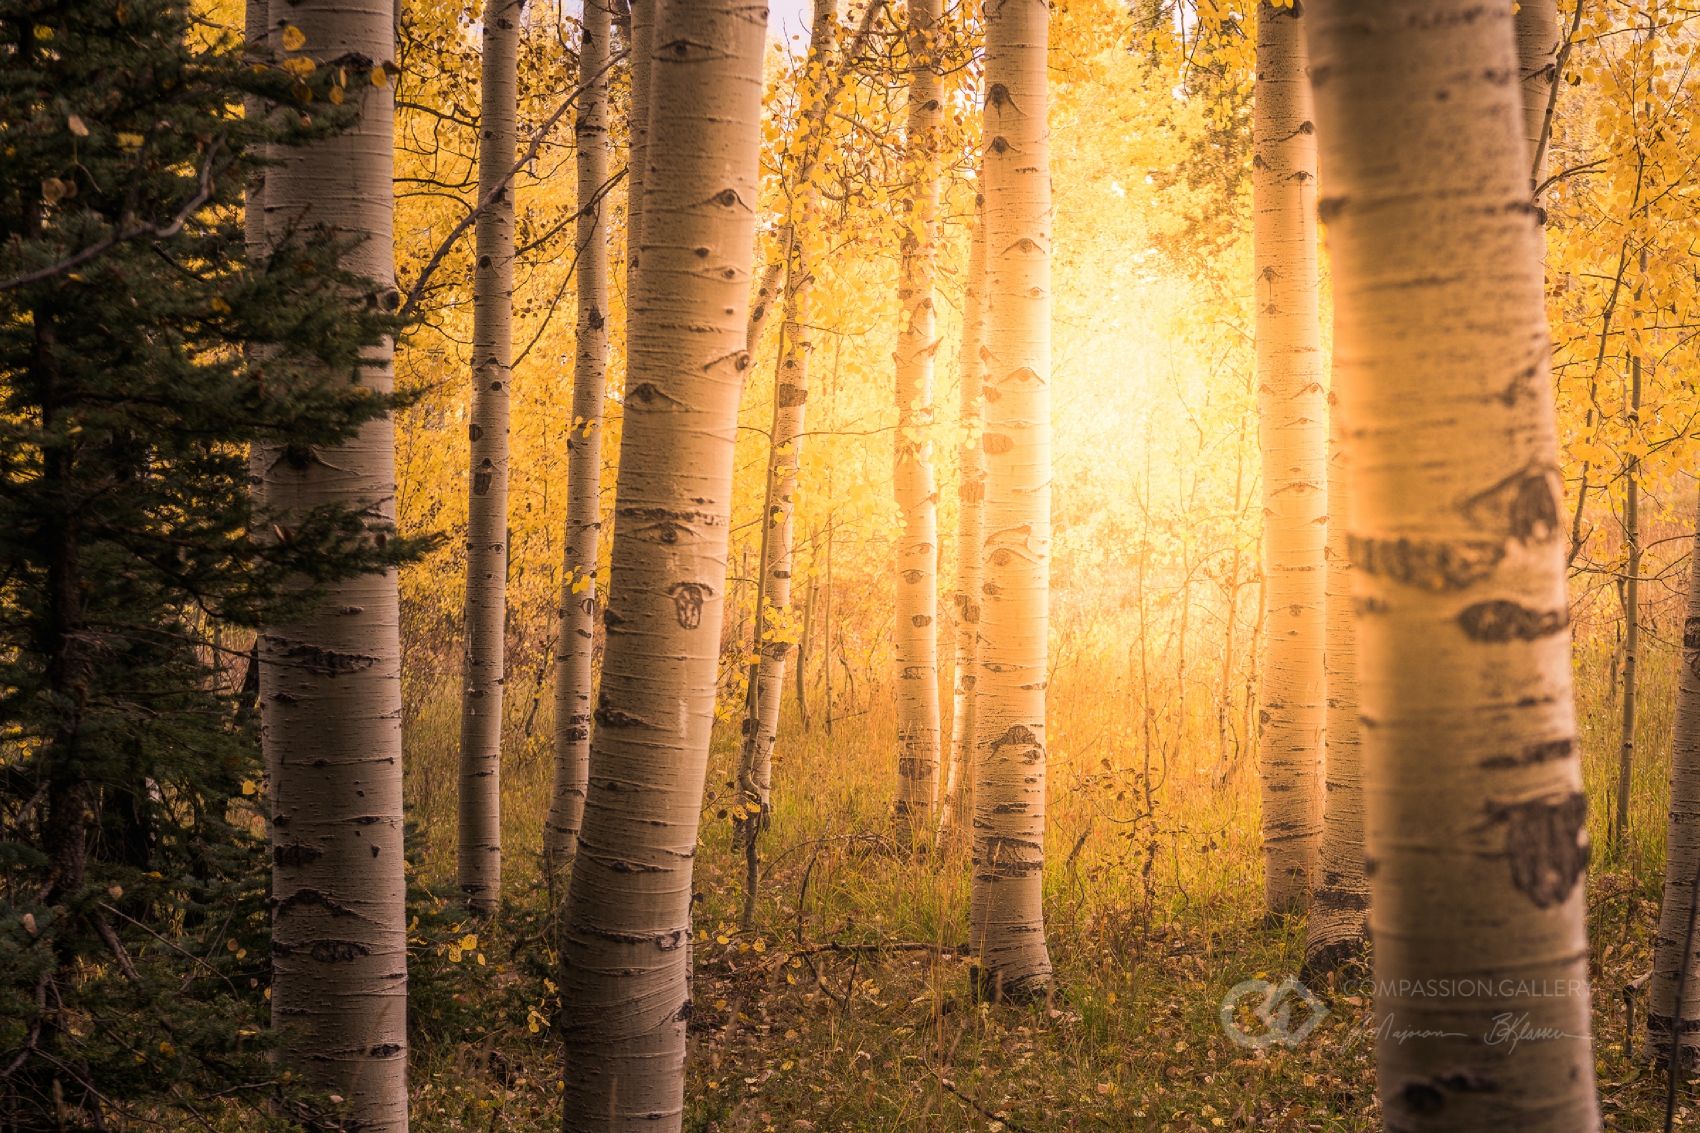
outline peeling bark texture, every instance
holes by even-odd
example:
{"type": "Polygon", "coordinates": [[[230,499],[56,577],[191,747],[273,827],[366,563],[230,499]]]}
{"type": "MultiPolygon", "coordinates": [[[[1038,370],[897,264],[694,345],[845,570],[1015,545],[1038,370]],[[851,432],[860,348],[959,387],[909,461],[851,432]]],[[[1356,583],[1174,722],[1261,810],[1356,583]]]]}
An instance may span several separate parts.
{"type": "Polygon", "coordinates": [[[941,0],[910,0],[906,9],[906,42],[910,80],[905,137],[906,169],[914,187],[909,203],[908,228],[901,240],[899,276],[899,331],[895,355],[898,422],[894,445],[894,489],[899,512],[895,590],[894,660],[897,691],[897,787],[895,807],[900,839],[926,828],[936,799],[940,749],[940,716],[937,651],[937,491],[931,459],[934,354],[938,346],[935,312],[936,243],[942,122],[942,84],[938,61],[941,0]]]}
{"type": "Polygon", "coordinates": [[[1692,555],[1686,618],[1684,623],[1673,738],[1667,842],[1666,872],[1649,996],[1647,1025],[1649,1053],[1662,1060],[1669,1057],[1674,1020],[1680,1046],[1680,1065],[1689,1066],[1700,1060],[1700,962],[1684,952],[1693,942],[1695,877],[1700,871],[1700,512],[1697,508],[1695,547],[1692,555]]]}
{"type": "Polygon", "coordinates": [[[1515,26],[1522,94],[1523,132],[1528,147],[1532,189],[1536,205],[1544,209],[1544,195],[1537,190],[1548,174],[1548,116],[1557,74],[1557,57],[1561,46],[1556,0],[1517,0],[1515,26]]]}
{"type": "Polygon", "coordinates": [[[678,1131],[682,1125],[692,869],[712,725],[727,568],[727,544],[739,395],[748,361],[745,338],[753,265],[765,8],[722,0],[660,5],[651,52],[650,160],[643,193],[642,265],[634,306],[603,666],[581,834],[571,876],[562,941],[563,1128],[568,1131],[678,1131]]]}
{"type": "Polygon", "coordinates": [[[984,378],[983,339],[986,252],[983,195],[976,199],[963,304],[963,328],[958,360],[962,438],[959,456],[958,563],[952,602],[955,616],[954,694],[950,752],[938,822],[938,838],[945,839],[960,821],[976,743],[978,658],[983,542],[982,506],[986,475],[982,444],[982,407],[984,378]]]}
{"type": "Polygon", "coordinates": [[[1303,39],[1303,4],[1279,9],[1264,0],[1257,7],[1257,65],[1253,126],[1254,249],[1256,298],[1256,362],[1263,475],[1265,659],[1261,669],[1259,762],[1267,908],[1276,914],[1302,910],[1309,901],[1322,829],[1325,698],[1324,656],[1327,519],[1326,469],[1327,427],[1320,330],[1316,200],[1316,145],[1303,39]]]}
{"type": "Polygon", "coordinates": [[[1463,576],[1391,572],[1352,555],[1376,1004],[1378,1088],[1386,1127],[1412,1133],[1598,1131],[1582,877],[1588,848],[1572,693],[1557,441],[1537,218],[1530,200],[1511,6],[1478,0],[1306,0],[1326,195],[1322,201],[1336,283],[1336,362],[1352,479],[1349,524],[1354,546],[1497,547],[1463,576]],[[1494,1041],[1510,1030],[1539,1041],[1494,1041]]]}
{"type": "Polygon", "coordinates": [[[491,201],[475,225],[473,388],[469,416],[470,454],[464,622],[465,641],[459,773],[457,861],[458,882],[471,911],[485,915],[496,910],[501,890],[501,736],[504,693],[512,314],[515,206],[511,173],[517,149],[517,61],[523,0],[487,0],[483,14],[478,199],[491,201]]]}
{"type": "Polygon", "coordinates": [[[577,304],[572,411],[568,432],[568,502],[556,655],[554,781],[550,808],[544,824],[545,860],[552,889],[565,880],[578,841],[588,774],[592,716],[594,622],[598,606],[596,575],[599,556],[603,410],[609,349],[609,227],[605,204],[587,209],[609,179],[608,113],[612,0],[586,0],[580,55],[581,100],[575,125],[577,184],[580,211],[577,221],[577,304]]]}
{"type": "Polygon", "coordinates": [[[984,153],[987,258],[983,450],[986,454],[978,737],[974,785],[971,933],[976,991],[987,998],[1033,999],[1048,993],[1053,975],[1044,935],[1043,890],[1045,814],[1047,641],[1051,539],[1051,454],[1050,353],[1052,209],[1049,158],[1047,63],[1049,8],[1046,0],[1008,0],[988,7],[986,25],[984,153]]]}
{"type": "MultiPolygon", "coordinates": [[[[400,655],[397,576],[392,570],[333,583],[317,608],[293,623],[269,626],[260,636],[262,740],[269,778],[270,833],[273,849],[272,1012],[282,1066],[307,1083],[345,1098],[348,1122],[366,1133],[398,1133],[407,1129],[406,926],[403,839],[400,655]]],[[[377,282],[378,292],[349,299],[395,308],[392,170],[393,88],[359,83],[360,117],[354,128],[304,147],[279,149],[266,175],[264,211],[272,240],[285,231],[352,243],[343,260],[349,270],[377,282]]],[[[362,513],[374,541],[394,534],[394,423],[386,416],[367,424],[352,441],[302,460],[274,459],[262,470],[265,499],[278,516],[334,504],[362,513]]],[[[352,56],[394,66],[393,13],[389,0],[273,0],[268,12],[272,34],[291,24],[305,34],[305,51],[322,62],[352,56]]],[[[357,379],[385,394],[393,388],[392,347],[372,349],[357,379]]]]}
{"type": "Polygon", "coordinates": [[[1329,398],[1328,533],[1326,552],[1326,645],[1325,649],[1326,709],[1325,808],[1318,867],[1306,928],[1305,967],[1310,972],[1329,972],[1366,949],[1369,884],[1364,867],[1361,738],[1358,716],[1356,661],[1346,518],[1349,507],[1350,471],[1346,461],[1346,432],[1339,405],[1339,380],[1329,398]]]}
{"type": "Polygon", "coordinates": [[[812,154],[800,155],[792,205],[781,243],[786,260],[780,352],[771,425],[761,569],[758,654],[753,687],[747,707],[738,777],[742,799],[760,809],[741,824],[741,837],[749,839],[766,826],[771,806],[772,754],[777,735],[786,668],[795,647],[788,633],[774,633],[774,621],[787,618],[792,602],[795,493],[799,476],[809,392],[809,356],[813,349],[811,240],[818,224],[821,195],[812,176],[830,132],[821,127],[830,109],[828,74],[836,64],[837,0],[816,0],[804,86],[824,96],[812,104],[807,131],[812,154]]]}

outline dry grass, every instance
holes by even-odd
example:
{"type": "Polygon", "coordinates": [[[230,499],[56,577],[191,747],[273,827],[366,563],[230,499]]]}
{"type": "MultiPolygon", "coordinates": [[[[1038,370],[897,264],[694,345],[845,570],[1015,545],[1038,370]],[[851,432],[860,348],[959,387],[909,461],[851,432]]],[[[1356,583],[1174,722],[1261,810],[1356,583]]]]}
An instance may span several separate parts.
{"type": "MultiPolygon", "coordinates": [[[[742,874],[719,803],[729,795],[731,727],[717,744],[698,866],[697,973],[687,1128],[701,1130],[1368,1130],[1377,1128],[1367,1001],[1352,993],[1360,972],[1322,989],[1330,1014],[1297,1049],[1244,1050],[1226,1038],[1218,1016],[1226,991],[1245,978],[1296,973],[1302,950],[1303,923],[1264,924],[1256,830],[1256,779],[1248,761],[1218,758],[1214,701],[1196,687],[1183,708],[1170,688],[1153,692],[1150,728],[1114,659],[1098,665],[1076,658],[1053,682],[1047,917],[1061,994],[1053,1004],[1029,1008],[978,1006],[967,999],[967,860],[960,844],[917,857],[896,854],[888,838],[892,717],[883,693],[827,733],[819,720],[805,734],[788,703],[756,926],[737,929],[742,874]]],[[[532,1033],[527,1010],[549,1011],[534,852],[547,795],[547,703],[509,762],[505,788],[509,907],[479,942],[488,964],[448,963],[443,943],[468,929],[451,921],[422,928],[417,954],[416,1126],[423,1131],[552,1128],[557,1055],[545,1024],[532,1033]]],[[[1675,663],[1667,651],[1648,655],[1631,839],[1623,856],[1598,862],[1591,889],[1598,1062],[1610,1129],[1662,1129],[1663,1079],[1624,1058],[1621,986],[1647,968],[1662,869],[1663,813],[1675,663]]],[[[409,721],[409,800],[421,825],[421,876],[444,893],[452,890],[455,698],[451,688],[426,699],[409,721]]],[[[1578,651],[1579,698],[1596,845],[1604,845],[1604,814],[1615,774],[1617,727],[1609,682],[1609,653],[1578,651]]],[[[512,697],[513,734],[519,737],[532,700],[528,691],[512,697]]],[[[1700,1120],[1688,1103],[1678,1125],[1700,1120]]]]}

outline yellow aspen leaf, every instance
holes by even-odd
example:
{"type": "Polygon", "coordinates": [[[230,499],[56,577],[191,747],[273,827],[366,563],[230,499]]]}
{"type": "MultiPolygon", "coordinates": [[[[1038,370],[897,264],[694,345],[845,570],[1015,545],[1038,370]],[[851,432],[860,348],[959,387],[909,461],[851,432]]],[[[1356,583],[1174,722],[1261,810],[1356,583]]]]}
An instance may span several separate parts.
{"type": "Polygon", "coordinates": [[[281,40],[283,48],[287,51],[297,51],[302,49],[308,41],[305,34],[299,27],[292,25],[285,25],[282,32],[281,40]]]}
{"type": "MultiPolygon", "coordinates": [[[[241,792],[243,796],[253,796],[257,791],[257,785],[252,779],[244,779],[241,785],[241,792]]],[[[222,300],[215,298],[213,305],[214,310],[220,313],[228,313],[229,305],[222,300]]]]}
{"type": "Polygon", "coordinates": [[[312,58],[304,56],[298,56],[284,60],[280,66],[287,73],[297,78],[304,78],[312,74],[316,69],[316,63],[312,58]]]}
{"type": "Polygon", "coordinates": [[[476,934],[465,934],[459,942],[459,947],[464,951],[473,951],[478,947],[479,939],[476,934]]]}

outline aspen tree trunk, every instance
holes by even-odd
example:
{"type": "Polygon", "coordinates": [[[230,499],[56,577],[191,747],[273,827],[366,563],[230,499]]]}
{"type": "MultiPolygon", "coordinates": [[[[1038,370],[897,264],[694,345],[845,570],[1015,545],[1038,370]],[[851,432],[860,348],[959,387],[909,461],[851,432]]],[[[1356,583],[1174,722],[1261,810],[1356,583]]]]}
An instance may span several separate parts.
{"type": "Polygon", "coordinates": [[[937,649],[937,493],[931,461],[931,426],[933,418],[933,355],[937,347],[934,304],[942,94],[937,58],[941,0],[910,0],[906,8],[909,85],[905,140],[906,171],[913,184],[907,230],[902,237],[899,282],[900,325],[895,357],[898,422],[894,452],[894,485],[899,514],[894,649],[897,683],[897,788],[895,809],[901,839],[928,824],[937,793],[940,742],[937,649]]]}
{"type": "Polygon", "coordinates": [[[819,219],[820,193],[813,178],[825,146],[832,95],[828,77],[836,60],[837,0],[816,0],[804,81],[805,89],[818,92],[805,121],[810,151],[799,155],[791,207],[782,241],[786,263],[779,365],[776,377],[767,468],[757,616],[757,662],[752,673],[739,770],[739,786],[744,802],[759,809],[739,825],[751,872],[747,880],[746,924],[754,912],[756,843],[771,810],[772,753],[778,730],[786,668],[794,646],[784,635],[773,633],[772,616],[783,616],[790,611],[794,561],[794,502],[801,460],[809,386],[809,356],[813,349],[811,240],[819,219]]]}
{"type": "MultiPolygon", "coordinates": [[[[293,623],[268,626],[260,637],[262,738],[269,779],[270,827],[273,848],[272,1011],[282,1065],[300,1080],[346,1098],[348,1119],[365,1133],[394,1133],[407,1129],[406,926],[403,837],[400,654],[397,576],[392,570],[335,582],[318,607],[293,623]]],[[[395,310],[401,301],[394,285],[392,164],[393,94],[389,84],[349,83],[361,111],[355,127],[305,147],[279,149],[266,176],[264,195],[269,237],[324,238],[353,242],[343,259],[346,269],[377,282],[379,293],[349,298],[395,310]]],[[[362,512],[373,540],[390,538],[394,528],[394,427],[387,416],[366,425],[355,439],[333,449],[273,453],[260,486],[271,509],[282,517],[334,504],[362,512]]],[[[269,9],[272,32],[291,24],[305,34],[305,53],[322,62],[350,57],[394,66],[394,27],[391,0],[273,0],[269,9]]],[[[380,394],[393,389],[391,346],[371,349],[357,380],[380,394]]]]}
{"type": "Polygon", "coordinates": [[[661,5],[652,48],[650,160],[644,187],[642,267],[634,307],[610,586],[604,622],[608,630],[583,822],[572,872],[563,940],[564,1130],[679,1130],[682,1124],[691,880],[715,700],[739,393],[749,364],[745,336],[753,263],[765,10],[724,0],[661,5]]]}
{"type": "Polygon", "coordinates": [[[1352,479],[1349,524],[1354,581],[1377,1020],[1378,1087],[1386,1127],[1410,1132],[1597,1131],[1583,888],[1588,845],[1572,695],[1560,481],[1537,217],[1530,199],[1510,7],[1456,0],[1313,0],[1306,4],[1327,196],[1321,201],[1336,277],[1336,355],[1352,479]]]}
{"type": "Polygon", "coordinates": [[[1537,205],[1544,208],[1543,196],[1538,189],[1547,176],[1549,144],[1549,114],[1557,73],[1557,57],[1561,46],[1556,0],[1517,0],[1515,26],[1522,94],[1523,130],[1530,156],[1531,186],[1537,205]]]}
{"type": "Polygon", "coordinates": [[[983,195],[977,195],[963,303],[963,326],[959,357],[961,445],[959,453],[958,559],[953,601],[956,613],[954,698],[950,753],[942,805],[938,815],[938,838],[946,837],[959,821],[969,768],[975,751],[981,578],[984,535],[981,514],[986,472],[982,444],[982,412],[984,361],[981,355],[984,317],[986,252],[983,195]]]}
{"type": "Polygon", "coordinates": [[[977,993],[990,998],[1030,999],[1048,992],[1052,971],[1044,936],[1043,903],[1046,742],[1046,699],[1051,497],[1050,351],[1052,211],[1049,162],[1047,62],[1049,8],[1046,0],[1005,0],[986,11],[985,214],[987,257],[983,448],[986,464],[977,733],[980,745],[974,762],[971,933],[977,993]]]}
{"type": "Polygon", "coordinates": [[[632,298],[637,294],[640,265],[644,190],[648,180],[648,144],[652,94],[651,89],[654,49],[654,25],[660,0],[631,0],[629,21],[630,89],[628,136],[626,263],[627,304],[626,309],[627,351],[629,355],[635,316],[632,298]]]}
{"type": "MultiPolygon", "coordinates": [[[[1623,530],[1627,550],[1624,583],[1621,591],[1625,622],[1622,657],[1622,693],[1620,727],[1619,761],[1615,805],[1609,840],[1613,853],[1621,853],[1625,847],[1630,828],[1630,796],[1637,712],[1637,686],[1640,632],[1639,622],[1640,602],[1639,578],[1642,562],[1642,552],[1639,514],[1640,460],[1632,454],[1625,463],[1625,502],[1623,530]]],[[[1627,422],[1631,437],[1637,436],[1643,376],[1641,358],[1635,356],[1630,359],[1631,391],[1627,422]]]]}
{"type": "Polygon", "coordinates": [[[1320,334],[1316,201],[1316,148],[1303,39],[1302,5],[1280,9],[1260,0],[1257,24],[1257,68],[1253,125],[1254,244],[1256,300],[1256,353],[1263,494],[1266,655],[1261,671],[1259,768],[1262,787],[1262,824],[1267,908],[1276,913],[1299,911],[1307,904],[1316,867],[1322,823],[1322,771],[1326,697],[1324,671],[1327,508],[1326,487],[1326,412],[1320,334]]]}
{"type": "Polygon", "coordinates": [[[575,125],[578,202],[577,237],[577,314],[572,411],[568,432],[568,499],[556,659],[554,791],[544,830],[544,848],[551,886],[564,880],[576,847],[588,775],[592,703],[594,621],[597,609],[596,573],[599,555],[603,409],[608,358],[609,226],[604,205],[590,206],[608,181],[609,158],[607,116],[612,7],[610,0],[586,0],[580,54],[581,100],[575,125]]]}
{"type": "Polygon", "coordinates": [[[478,201],[488,203],[475,222],[473,389],[469,419],[470,459],[466,549],[465,640],[458,803],[458,881],[474,913],[494,912],[501,889],[500,771],[505,650],[509,454],[508,450],[515,208],[511,175],[517,148],[517,61],[523,0],[486,0],[483,16],[478,201]]]}
{"type": "Polygon", "coordinates": [[[1686,616],[1684,624],[1673,737],[1670,803],[1667,832],[1666,872],[1647,1013],[1648,1049],[1658,1060],[1670,1057],[1673,1025],[1680,1048],[1679,1067],[1693,1066],[1700,1048],[1700,959],[1690,953],[1693,943],[1695,877],[1700,870],[1700,512],[1697,508],[1686,616]]]}
{"type": "Polygon", "coordinates": [[[1347,535],[1347,516],[1350,504],[1350,471],[1346,457],[1347,433],[1340,409],[1338,377],[1329,398],[1328,529],[1326,553],[1326,719],[1325,814],[1319,854],[1317,881],[1307,922],[1305,969],[1314,972],[1330,972],[1365,949],[1369,883],[1364,871],[1363,798],[1350,563],[1347,535]]]}

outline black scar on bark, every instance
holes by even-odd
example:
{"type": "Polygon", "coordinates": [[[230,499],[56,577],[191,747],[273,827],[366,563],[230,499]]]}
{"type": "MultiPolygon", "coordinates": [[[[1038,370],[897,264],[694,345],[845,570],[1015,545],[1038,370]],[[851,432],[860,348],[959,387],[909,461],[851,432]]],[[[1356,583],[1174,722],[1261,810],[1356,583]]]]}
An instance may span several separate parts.
{"type": "Polygon", "coordinates": [[[1567,610],[1534,610],[1508,600],[1499,599],[1474,604],[1461,611],[1456,620],[1466,636],[1475,641],[1486,643],[1507,643],[1513,641],[1532,641],[1564,631],[1569,623],[1567,610]]]}
{"type": "Polygon", "coordinates": [[[1355,569],[1427,591],[1440,592],[1463,589],[1489,576],[1504,557],[1505,550],[1502,544],[1486,541],[1443,542],[1402,538],[1396,540],[1348,536],[1349,559],[1355,569]]]}
{"type": "Polygon", "coordinates": [[[704,584],[695,582],[679,582],[669,589],[669,593],[674,600],[676,620],[681,628],[694,629],[700,627],[703,608],[707,598],[712,592],[711,588],[704,584]]]}
{"type": "Polygon", "coordinates": [[[1489,818],[1506,826],[1506,853],[1514,886],[1540,908],[1548,908],[1567,899],[1585,870],[1592,850],[1585,827],[1587,807],[1585,796],[1577,793],[1513,804],[1489,804],[1489,818]]]}
{"type": "Polygon", "coordinates": [[[1487,757],[1479,765],[1485,769],[1497,770],[1536,765],[1541,763],[1568,758],[1576,749],[1575,739],[1566,738],[1558,740],[1546,741],[1527,746],[1517,753],[1487,757]]]}

